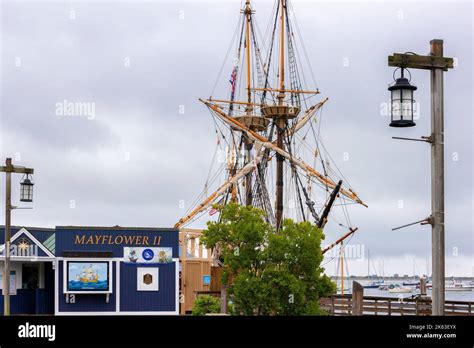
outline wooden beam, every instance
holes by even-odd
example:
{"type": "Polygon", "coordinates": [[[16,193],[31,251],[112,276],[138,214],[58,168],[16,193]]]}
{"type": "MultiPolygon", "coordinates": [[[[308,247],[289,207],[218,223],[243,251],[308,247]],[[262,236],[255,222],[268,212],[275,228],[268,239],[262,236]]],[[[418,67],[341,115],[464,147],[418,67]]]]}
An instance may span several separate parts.
{"type": "Polygon", "coordinates": [[[0,172],[20,173],[27,174],[34,174],[34,170],[33,168],[29,168],[14,166],[0,166],[0,172]]]}
{"type": "Polygon", "coordinates": [[[318,94],[320,93],[319,90],[312,91],[308,90],[291,90],[283,89],[265,88],[252,88],[252,90],[261,91],[268,91],[279,92],[286,93],[284,92],[291,93],[295,93],[314,94],[318,94]]]}
{"type": "Polygon", "coordinates": [[[263,104],[249,102],[237,101],[226,100],[218,99],[210,99],[206,100],[206,101],[214,103],[227,103],[231,104],[248,105],[259,106],[263,106],[263,104]]]}
{"type": "Polygon", "coordinates": [[[405,54],[395,53],[388,57],[388,66],[398,67],[420,69],[425,69],[429,70],[439,68],[445,71],[454,67],[453,62],[453,58],[434,56],[425,56],[410,54],[405,54]]]}

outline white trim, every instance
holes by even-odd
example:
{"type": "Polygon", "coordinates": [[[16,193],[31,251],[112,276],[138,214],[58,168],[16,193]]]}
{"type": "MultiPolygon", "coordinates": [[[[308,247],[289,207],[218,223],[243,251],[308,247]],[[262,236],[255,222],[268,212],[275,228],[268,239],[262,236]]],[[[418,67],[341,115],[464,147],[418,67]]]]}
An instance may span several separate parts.
{"type": "Polygon", "coordinates": [[[73,316],[79,316],[102,315],[120,315],[124,316],[131,315],[137,316],[144,315],[142,316],[152,315],[156,316],[161,315],[165,316],[166,315],[178,315],[180,314],[175,311],[166,311],[158,312],[160,311],[149,312],[143,311],[133,312],[121,311],[123,312],[108,311],[105,311],[101,312],[60,312],[55,315],[59,316],[63,315],[68,316],[72,315],[73,316]]]}
{"type": "Polygon", "coordinates": [[[109,294],[113,293],[113,261],[109,258],[106,259],[102,258],[65,258],[61,261],[63,261],[63,294],[109,294]],[[109,266],[108,275],[109,276],[108,283],[108,291],[69,291],[67,287],[67,267],[65,266],[69,262],[108,262],[108,268],[109,266]]]}
{"type": "Polygon", "coordinates": [[[178,315],[180,314],[179,299],[180,301],[179,276],[179,265],[180,267],[179,261],[180,263],[179,258],[173,258],[173,259],[175,263],[175,271],[176,275],[175,282],[175,314],[178,315]]]}
{"type": "Polygon", "coordinates": [[[87,257],[58,257],[60,256],[54,258],[60,261],[69,260],[73,259],[74,260],[80,260],[85,261],[93,259],[99,260],[103,260],[105,261],[109,260],[116,261],[123,261],[123,257],[102,257],[104,258],[96,257],[91,258],[87,257]]]}
{"type": "MultiPolygon", "coordinates": [[[[13,261],[21,261],[42,262],[53,261],[57,259],[55,257],[43,256],[40,257],[40,256],[29,257],[25,256],[10,256],[10,260],[13,261]]],[[[4,261],[5,257],[4,256],[0,256],[0,261],[4,261]]]]}
{"type": "Polygon", "coordinates": [[[10,243],[11,243],[17,239],[18,239],[21,234],[24,234],[28,236],[33,242],[37,244],[39,248],[45,252],[49,257],[54,258],[56,257],[40,242],[27,230],[25,228],[21,228],[11,239],[10,243]]]}
{"type": "Polygon", "coordinates": [[[121,262],[117,260],[115,261],[116,265],[116,283],[115,281],[116,292],[115,297],[116,295],[116,308],[115,312],[118,313],[120,313],[120,264],[121,262]]]}
{"type": "Polygon", "coordinates": [[[54,303],[55,309],[55,315],[58,315],[59,311],[59,279],[58,281],[59,273],[59,262],[56,258],[54,270],[55,276],[54,274],[55,284],[54,288],[55,288],[54,299],[55,305],[54,303]]]}

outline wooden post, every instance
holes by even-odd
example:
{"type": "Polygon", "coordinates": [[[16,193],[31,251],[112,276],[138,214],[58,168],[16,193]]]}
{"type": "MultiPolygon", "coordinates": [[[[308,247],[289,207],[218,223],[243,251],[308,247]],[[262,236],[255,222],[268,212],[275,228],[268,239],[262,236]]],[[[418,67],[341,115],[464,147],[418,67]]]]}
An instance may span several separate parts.
{"type": "Polygon", "coordinates": [[[10,250],[11,228],[11,211],[17,207],[11,205],[11,173],[34,174],[34,168],[27,168],[13,165],[11,158],[6,158],[5,166],[0,166],[0,172],[6,173],[5,205],[5,239],[4,250],[5,256],[3,272],[3,285],[4,307],[4,316],[10,316],[10,250]]]}
{"type": "Polygon", "coordinates": [[[183,315],[186,313],[186,275],[187,245],[187,241],[186,232],[182,231],[180,233],[181,244],[182,242],[181,249],[181,285],[180,302],[179,300],[180,306],[180,314],[183,315]]]}
{"type": "Polygon", "coordinates": [[[358,316],[363,315],[363,291],[364,293],[363,286],[359,283],[353,280],[352,291],[352,315],[358,316]]]}
{"type": "MultiPolygon", "coordinates": [[[[4,315],[9,317],[10,313],[10,258],[11,220],[11,171],[6,171],[6,187],[5,191],[6,195],[5,218],[5,242],[4,246],[5,256],[4,264],[3,283],[4,309],[4,315]]],[[[6,168],[11,168],[12,166],[11,158],[6,158],[6,168]]]]}
{"type": "Polygon", "coordinates": [[[191,255],[192,257],[196,257],[196,248],[195,250],[196,245],[195,236],[191,236],[191,244],[190,248],[191,250],[191,255]]]}
{"type": "MultiPolygon", "coordinates": [[[[432,275],[433,279],[432,294],[432,301],[433,315],[444,315],[445,287],[445,258],[444,199],[444,102],[443,79],[443,68],[433,68],[431,71],[431,104],[432,152],[431,170],[432,180],[432,275]]],[[[443,40],[431,40],[431,55],[437,57],[443,57],[443,40]]]]}
{"type": "Polygon", "coordinates": [[[426,296],[427,292],[426,283],[426,278],[421,278],[420,281],[420,292],[421,296],[426,296]]]}

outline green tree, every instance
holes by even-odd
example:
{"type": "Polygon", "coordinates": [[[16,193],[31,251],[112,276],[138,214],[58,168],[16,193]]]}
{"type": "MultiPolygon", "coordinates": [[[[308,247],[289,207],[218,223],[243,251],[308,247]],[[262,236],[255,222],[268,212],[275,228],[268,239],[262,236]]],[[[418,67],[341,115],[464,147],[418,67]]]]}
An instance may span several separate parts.
{"type": "Polygon", "coordinates": [[[246,315],[314,315],[325,314],[319,308],[319,298],[335,293],[335,285],[323,272],[321,265],[323,258],[321,251],[321,241],[324,237],[322,230],[308,222],[296,223],[290,219],[285,220],[278,232],[265,222],[263,211],[253,207],[246,207],[231,203],[221,208],[221,219],[217,222],[208,222],[208,228],[203,233],[202,241],[208,248],[218,248],[224,264],[222,281],[228,288],[233,301],[235,313],[246,315]]]}

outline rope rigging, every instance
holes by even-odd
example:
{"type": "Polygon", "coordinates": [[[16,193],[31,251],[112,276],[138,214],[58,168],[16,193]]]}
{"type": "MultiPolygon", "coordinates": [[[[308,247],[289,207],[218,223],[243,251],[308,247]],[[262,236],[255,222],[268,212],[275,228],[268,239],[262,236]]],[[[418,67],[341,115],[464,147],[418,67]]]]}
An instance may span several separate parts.
{"type": "MultiPolygon", "coordinates": [[[[347,205],[361,203],[356,194],[351,195],[352,189],[322,142],[321,131],[321,122],[323,115],[323,103],[310,105],[319,91],[306,91],[307,84],[305,72],[310,73],[313,85],[317,87],[305,45],[301,39],[300,29],[294,17],[289,15],[294,9],[288,0],[279,0],[274,3],[271,18],[262,37],[247,0],[232,37],[231,46],[237,44],[231,72],[229,100],[204,100],[213,118],[217,141],[204,189],[196,203],[197,207],[189,212],[177,225],[184,226],[202,217],[213,203],[226,204],[233,200],[243,205],[248,204],[263,209],[268,223],[277,228],[277,218],[294,216],[296,220],[310,221],[323,226],[329,218],[332,223],[342,221],[352,227],[347,205]],[[277,117],[271,118],[264,113],[265,108],[276,107],[297,107],[299,112],[293,117],[283,116],[280,123],[277,117]],[[244,123],[243,117],[257,117],[267,122],[260,130],[250,123],[244,123]],[[218,149],[224,147],[225,161],[215,166],[218,149]],[[211,186],[215,185],[226,170],[224,183],[219,183],[218,189],[210,193],[211,186]],[[342,179],[344,187],[339,194],[336,188],[342,179]],[[283,185],[274,184],[281,172],[283,185]],[[280,86],[274,86],[280,77],[284,80],[282,76],[287,76],[280,86]],[[278,204],[278,186],[280,191],[280,202],[284,201],[283,208],[278,204]],[[229,117],[238,122],[237,126],[230,121],[229,117]],[[297,115],[305,108],[303,116],[297,115]],[[303,66],[302,55],[306,61],[303,66]],[[330,215],[328,207],[333,208],[330,215]]],[[[219,74],[219,80],[225,65],[224,61],[219,74]]],[[[231,47],[225,56],[228,60],[231,47]]],[[[217,85],[217,80],[212,95],[217,85]]]]}

